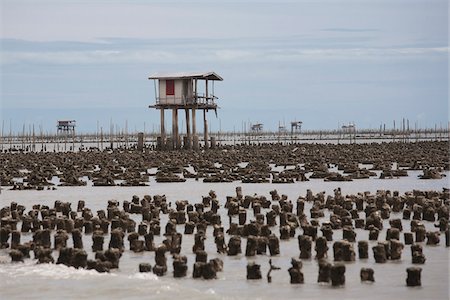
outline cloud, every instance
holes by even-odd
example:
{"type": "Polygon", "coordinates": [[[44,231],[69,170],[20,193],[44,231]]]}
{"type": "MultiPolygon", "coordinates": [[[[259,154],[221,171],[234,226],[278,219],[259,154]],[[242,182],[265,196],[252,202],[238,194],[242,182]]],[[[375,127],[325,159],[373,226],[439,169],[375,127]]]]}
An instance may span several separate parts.
{"type": "Polygon", "coordinates": [[[338,32],[353,33],[351,32],[357,33],[364,32],[362,33],[369,32],[378,32],[381,30],[370,28],[325,28],[321,30],[327,32],[338,32]]]}
{"type": "Polygon", "coordinates": [[[113,50],[95,50],[93,51],[59,51],[37,52],[4,52],[2,55],[2,60],[3,64],[25,63],[48,64],[101,64],[124,63],[154,62],[157,61],[172,61],[176,54],[165,51],[126,51],[128,52],[113,50]]]}
{"type": "Polygon", "coordinates": [[[236,50],[230,49],[221,49],[223,50],[219,50],[212,53],[218,60],[231,61],[246,59],[249,59],[255,56],[255,51],[236,50]]]}
{"type": "Polygon", "coordinates": [[[173,42],[162,42],[158,44],[149,44],[149,41],[144,41],[132,43],[116,42],[111,42],[87,44],[85,48],[78,43],[74,50],[60,43],[56,46],[52,45],[46,50],[41,44],[39,48],[28,46],[21,48],[14,48],[10,50],[6,46],[1,53],[1,60],[3,65],[24,63],[61,65],[62,64],[112,64],[135,63],[162,63],[171,64],[175,63],[222,62],[293,62],[305,60],[321,60],[332,59],[336,60],[408,58],[415,57],[423,58],[448,55],[449,47],[316,47],[307,47],[303,45],[290,45],[285,47],[272,43],[263,42],[250,44],[235,42],[232,46],[228,46],[226,42],[211,40],[207,40],[200,43],[187,41],[173,42]]]}

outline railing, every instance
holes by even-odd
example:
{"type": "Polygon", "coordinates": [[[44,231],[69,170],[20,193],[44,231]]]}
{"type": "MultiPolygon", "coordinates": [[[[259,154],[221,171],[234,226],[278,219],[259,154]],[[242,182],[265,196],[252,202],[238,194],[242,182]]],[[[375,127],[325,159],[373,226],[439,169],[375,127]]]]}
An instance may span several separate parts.
{"type": "Polygon", "coordinates": [[[196,105],[194,104],[201,105],[215,105],[215,99],[219,98],[213,95],[206,96],[203,94],[198,94],[191,97],[187,97],[183,96],[179,97],[172,96],[160,97],[156,97],[156,104],[181,105],[191,104],[196,105]]]}
{"type": "Polygon", "coordinates": [[[203,93],[200,97],[198,94],[195,98],[196,98],[196,102],[197,104],[206,105],[215,105],[215,99],[217,99],[219,98],[213,95],[207,96],[206,97],[203,93]]]}

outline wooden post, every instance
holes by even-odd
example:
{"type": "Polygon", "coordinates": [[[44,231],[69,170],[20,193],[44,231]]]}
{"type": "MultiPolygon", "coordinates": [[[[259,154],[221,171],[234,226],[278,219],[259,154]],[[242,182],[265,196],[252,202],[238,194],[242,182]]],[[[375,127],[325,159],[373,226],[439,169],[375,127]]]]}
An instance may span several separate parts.
{"type": "Polygon", "coordinates": [[[208,90],[208,81],[206,78],[205,83],[205,101],[206,103],[204,104],[208,104],[208,97],[209,99],[208,90]]]}
{"type": "Polygon", "coordinates": [[[143,151],[144,145],[144,134],[143,132],[139,132],[138,135],[137,150],[141,152],[143,151]]]}
{"type": "Polygon", "coordinates": [[[196,109],[194,106],[192,109],[192,145],[194,150],[198,150],[198,138],[196,130],[196,109]]]}
{"type": "Polygon", "coordinates": [[[395,142],[395,119],[393,122],[393,142],[395,142]]]}
{"type": "Polygon", "coordinates": [[[161,148],[164,149],[165,147],[166,134],[165,133],[165,115],[164,108],[162,108],[160,109],[161,117],[161,122],[160,126],[161,134],[161,148]]]}
{"type": "Polygon", "coordinates": [[[35,129],[34,124],[33,122],[32,129],[32,152],[35,152],[36,148],[35,144],[36,140],[35,135],[35,129]]]}
{"type": "Polygon", "coordinates": [[[110,138],[109,136],[110,144],[110,149],[113,150],[113,130],[112,119],[110,119],[110,138]]]}
{"type": "Polygon", "coordinates": [[[198,98],[197,89],[197,79],[194,79],[194,101],[196,105],[198,100],[197,96],[198,98]]]}
{"type": "Polygon", "coordinates": [[[204,126],[204,140],[205,144],[204,144],[205,149],[207,149],[209,148],[208,141],[208,125],[206,115],[206,109],[203,110],[204,126]]]}
{"type": "Polygon", "coordinates": [[[178,113],[177,108],[173,108],[172,111],[172,139],[173,149],[177,149],[178,147],[178,113]]]}
{"type": "Polygon", "coordinates": [[[64,133],[64,150],[66,153],[67,149],[67,145],[68,135],[68,130],[65,130],[64,133]]]}
{"type": "Polygon", "coordinates": [[[192,108],[192,135],[195,136],[196,134],[196,108],[192,108]]]}
{"type": "Polygon", "coordinates": [[[125,149],[128,149],[128,122],[126,119],[125,128],[125,149]]]}
{"type": "Polygon", "coordinates": [[[23,123],[22,135],[21,142],[22,146],[21,147],[22,151],[25,151],[24,147],[25,149],[25,124],[23,123]]]}
{"type": "MultiPolygon", "coordinates": [[[[208,127],[206,115],[206,109],[203,110],[204,124],[204,135],[205,149],[207,149],[209,148],[208,139],[208,127]]],[[[205,104],[208,105],[208,96],[209,98],[208,91],[208,81],[206,78],[205,83],[205,104]]]]}
{"type": "Polygon", "coordinates": [[[99,122],[97,119],[97,125],[96,136],[97,148],[100,149],[99,140],[99,122]]]}
{"type": "Polygon", "coordinates": [[[178,115],[178,110],[176,107],[175,112],[175,122],[176,120],[175,125],[176,130],[175,139],[175,148],[178,149],[179,149],[180,144],[179,141],[179,132],[178,115]]]}
{"type": "Polygon", "coordinates": [[[75,128],[73,128],[72,131],[72,151],[75,152],[75,128]]]}
{"type": "Polygon", "coordinates": [[[39,127],[40,131],[41,147],[41,152],[45,151],[44,150],[44,144],[43,133],[42,124],[40,124],[39,127]]]}
{"type": "Polygon", "coordinates": [[[4,144],[4,120],[2,120],[2,124],[1,135],[1,141],[2,139],[1,146],[1,152],[3,152],[4,144]]]}
{"type": "Polygon", "coordinates": [[[100,130],[100,137],[101,151],[103,151],[103,128],[101,125],[100,130]]]}
{"type": "Polygon", "coordinates": [[[9,131],[9,148],[11,151],[12,147],[12,122],[10,118],[9,131]]]}
{"type": "Polygon", "coordinates": [[[186,108],[185,110],[186,124],[186,129],[187,141],[187,145],[185,145],[185,148],[190,149],[191,149],[191,135],[190,120],[190,116],[189,109],[186,108]]]}

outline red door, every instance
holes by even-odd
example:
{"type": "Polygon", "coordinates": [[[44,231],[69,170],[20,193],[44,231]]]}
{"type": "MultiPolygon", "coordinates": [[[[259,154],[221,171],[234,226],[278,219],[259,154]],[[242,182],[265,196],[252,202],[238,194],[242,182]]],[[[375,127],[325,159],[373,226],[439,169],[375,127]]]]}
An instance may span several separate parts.
{"type": "Polygon", "coordinates": [[[169,95],[173,96],[174,94],[174,80],[166,80],[166,95],[169,95]]]}

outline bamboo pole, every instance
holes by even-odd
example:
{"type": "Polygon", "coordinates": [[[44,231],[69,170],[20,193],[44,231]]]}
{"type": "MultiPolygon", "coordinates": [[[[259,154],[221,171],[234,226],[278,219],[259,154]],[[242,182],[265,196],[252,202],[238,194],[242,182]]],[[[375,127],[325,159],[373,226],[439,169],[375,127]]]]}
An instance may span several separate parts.
{"type": "Polygon", "coordinates": [[[100,131],[101,145],[101,151],[103,151],[103,127],[100,127],[100,131]]]}
{"type": "Polygon", "coordinates": [[[10,124],[9,128],[10,126],[9,135],[9,140],[10,146],[9,148],[11,151],[12,147],[12,122],[10,118],[10,124]]]}
{"type": "Polygon", "coordinates": [[[97,125],[96,136],[97,148],[100,149],[99,140],[99,135],[98,137],[99,133],[99,122],[97,119],[97,125]]]}
{"type": "MultiPolygon", "coordinates": [[[[3,152],[4,146],[4,120],[2,120],[2,124],[1,135],[1,152],[3,152]]],[[[0,189],[1,191],[1,186],[0,189]]]]}

